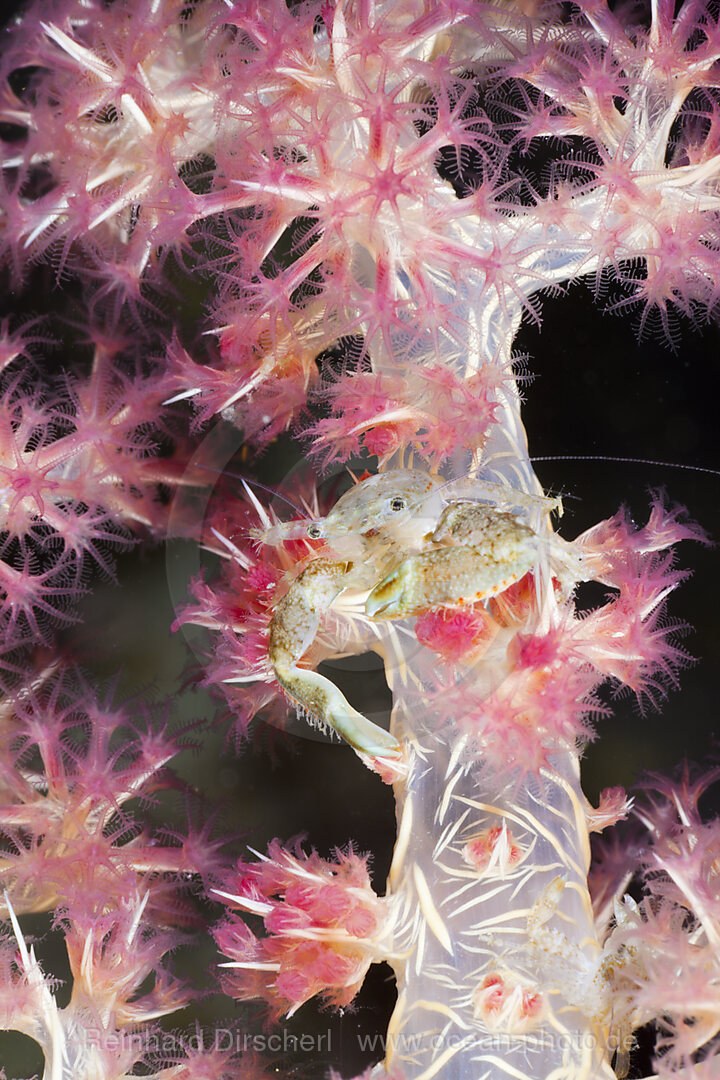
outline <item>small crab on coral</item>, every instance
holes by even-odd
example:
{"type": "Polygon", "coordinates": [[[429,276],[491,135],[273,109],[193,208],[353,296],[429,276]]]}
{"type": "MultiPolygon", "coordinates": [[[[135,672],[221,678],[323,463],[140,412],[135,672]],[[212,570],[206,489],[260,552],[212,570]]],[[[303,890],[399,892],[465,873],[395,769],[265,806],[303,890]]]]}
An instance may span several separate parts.
{"type": "Polygon", "coordinates": [[[254,531],[255,538],[273,546],[303,537],[324,543],[277,603],[269,627],[268,654],[274,674],[288,696],[316,722],[335,731],[351,745],[365,763],[389,781],[402,776],[407,769],[400,741],[353,708],[341,692],[326,676],[298,664],[317,634],[321,620],[342,594],[361,602],[364,617],[375,622],[402,619],[434,611],[483,603],[503,592],[529,572],[538,561],[540,551],[552,548],[557,562],[562,542],[549,531],[542,536],[521,518],[522,512],[539,511],[545,516],[560,505],[558,500],[468,478],[449,484],[421,470],[393,469],[363,478],[340,498],[325,517],[277,524],[256,504],[266,527],[254,531]]]}

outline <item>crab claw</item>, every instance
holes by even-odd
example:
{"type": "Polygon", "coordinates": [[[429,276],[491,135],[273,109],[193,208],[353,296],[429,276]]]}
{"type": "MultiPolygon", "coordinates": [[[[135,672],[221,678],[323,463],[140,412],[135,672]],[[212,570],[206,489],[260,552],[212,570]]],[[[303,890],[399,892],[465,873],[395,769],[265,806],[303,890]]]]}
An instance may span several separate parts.
{"type": "Polygon", "coordinates": [[[473,604],[501,593],[530,570],[537,559],[536,537],[508,515],[503,515],[511,524],[503,523],[499,535],[489,547],[479,545],[438,548],[410,556],[388,574],[369,594],[365,606],[366,616],[383,620],[417,615],[447,605],[473,604]]]}
{"type": "Polygon", "coordinates": [[[407,765],[402,745],[391,733],[376,724],[350,706],[337,689],[327,719],[332,727],[353,749],[367,767],[379,774],[386,783],[391,783],[407,774],[407,765]]]}
{"type": "Polygon", "coordinates": [[[371,591],[365,603],[366,616],[380,620],[402,618],[417,615],[444,604],[463,602],[473,588],[479,560],[472,548],[457,547],[433,550],[410,556],[384,577],[371,591]]]}
{"type": "Polygon", "coordinates": [[[343,706],[338,702],[328,719],[334,730],[349,744],[366,767],[380,776],[384,783],[391,784],[403,779],[407,776],[409,770],[404,748],[391,733],[380,727],[352,708],[343,698],[343,706]]]}
{"type": "Polygon", "coordinates": [[[365,610],[368,617],[382,619],[400,618],[415,613],[416,605],[412,602],[415,591],[415,568],[413,559],[407,559],[391,572],[370,592],[365,604],[365,610]]]}

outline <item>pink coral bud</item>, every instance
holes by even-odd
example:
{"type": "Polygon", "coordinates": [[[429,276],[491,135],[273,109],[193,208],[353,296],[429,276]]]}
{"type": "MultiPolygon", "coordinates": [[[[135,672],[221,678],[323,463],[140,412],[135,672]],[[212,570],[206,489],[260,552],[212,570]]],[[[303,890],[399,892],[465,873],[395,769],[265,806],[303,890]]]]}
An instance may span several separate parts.
{"type": "Polygon", "coordinates": [[[519,864],[525,853],[523,848],[514,841],[504,819],[502,825],[495,825],[477,837],[467,842],[463,848],[462,855],[465,862],[480,872],[493,871],[501,876],[506,872],[519,864]]]}
{"type": "Polygon", "coordinates": [[[300,972],[295,970],[283,972],[278,976],[275,984],[278,994],[290,1001],[301,1001],[305,1000],[312,995],[313,991],[312,984],[308,977],[300,972]]]}
{"type": "Polygon", "coordinates": [[[369,937],[376,931],[378,924],[378,920],[376,914],[358,903],[354,909],[346,916],[344,925],[350,935],[360,937],[369,937]]]}
{"type": "Polygon", "coordinates": [[[624,787],[619,786],[611,788],[607,788],[600,792],[598,809],[589,808],[587,814],[588,831],[593,832],[600,832],[607,827],[615,824],[628,816],[633,804],[633,799],[627,797],[624,787]]]}
{"type": "Polygon", "coordinates": [[[369,769],[374,772],[388,785],[403,781],[407,778],[409,767],[406,753],[397,758],[366,754],[358,752],[358,756],[369,769]]]}
{"type": "Polygon", "coordinates": [[[521,1034],[533,1028],[541,1018],[543,1007],[543,996],[535,987],[524,984],[512,971],[498,970],[487,974],[483,979],[473,995],[475,1017],[483,1022],[489,1030],[511,1034],[521,1034]]]}
{"type": "Polygon", "coordinates": [[[560,642],[554,635],[530,636],[518,634],[511,646],[511,655],[514,660],[514,666],[530,670],[539,669],[557,662],[560,657],[560,642]]]}
{"type": "Polygon", "coordinates": [[[305,909],[319,923],[329,923],[340,920],[345,914],[350,906],[351,902],[344,889],[339,886],[328,886],[322,889],[310,886],[300,885],[289,888],[285,896],[286,902],[305,909]]]}
{"type": "Polygon", "coordinates": [[[264,920],[266,930],[270,933],[281,935],[301,931],[313,926],[313,920],[308,912],[287,906],[279,907],[273,908],[264,920]]]}
{"type": "Polygon", "coordinates": [[[239,865],[240,883],[229,881],[229,891],[216,890],[233,906],[263,919],[267,938],[256,938],[237,915],[231,913],[215,932],[218,945],[231,961],[222,966],[231,970],[225,979],[228,992],[239,998],[264,997],[276,1013],[292,1012],[312,996],[320,993],[327,1001],[338,1006],[348,1004],[356,994],[371,962],[385,958],[381,934],[387,920],[383,901],[373,893],[364,861],[352,852],[337,852],[335,862],[321,859],[316,853],[306,854],[298,844],[289,852],[274,840],[263,862],[239,865]]]}
{"type": "Polygon", "coordinates": [[[427,612],[418,617],[415,630],[418,641],[440,655],[445,660],[451,663],[455,663],[472,655],[477,656],[486,650],[498,630],[498,626],[484,608],[478,606],[473,608],[465,609],[444,608],[440,610],[427,612]]]}

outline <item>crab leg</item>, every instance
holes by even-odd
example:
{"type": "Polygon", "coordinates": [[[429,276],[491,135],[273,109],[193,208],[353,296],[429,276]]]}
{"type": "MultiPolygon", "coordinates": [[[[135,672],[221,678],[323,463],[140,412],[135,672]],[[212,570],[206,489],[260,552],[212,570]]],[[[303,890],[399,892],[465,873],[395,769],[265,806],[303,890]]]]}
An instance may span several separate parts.
{"type": "Polygon", "coordinates": [[[395,779],[404,772],[404,759],[401,745],[391,734],[372,722],[352,707],[338,688],[327,678],[315,671],[298,667],[297,663],[315,638],[321,618],[344,588],[344,581],[348,568],[347,563],[320,558],[308,565],[278,604],[270,625],[269,644],[269,657],[277,679],[289,696],[315,719],[328,726],[350,744],[366,765],[388,780],[395,779]]]}

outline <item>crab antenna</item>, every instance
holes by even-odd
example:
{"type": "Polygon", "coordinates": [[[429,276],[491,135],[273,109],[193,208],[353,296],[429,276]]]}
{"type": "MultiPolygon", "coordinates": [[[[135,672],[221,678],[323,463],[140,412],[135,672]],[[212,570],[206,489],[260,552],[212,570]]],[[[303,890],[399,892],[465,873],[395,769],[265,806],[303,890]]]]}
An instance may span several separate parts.
{"type": "Polygon", "coordinates": [[[212,472],[218,475],[230,477],[238,480],[246,486],[250,484],[255,487],[261,489],[286,503],[299,515],[305,515],[306,512],[300,508],[289,498],[283,494],[259,481],[242,476],[233,472],[218,469],[199,463],[199,467],[212,472]]]}
{"type": "Polygon", "coordinates": [[[631,457],[625,457],[601,455],[547,455],[543,456],[534,456],[528,459],[532,462],[555,461],[602,461],[620,463],[646,464],[659,467],[674,468],[705,473],[713,475],[720,475],[720,470],[689,464],[631,457]]]}

